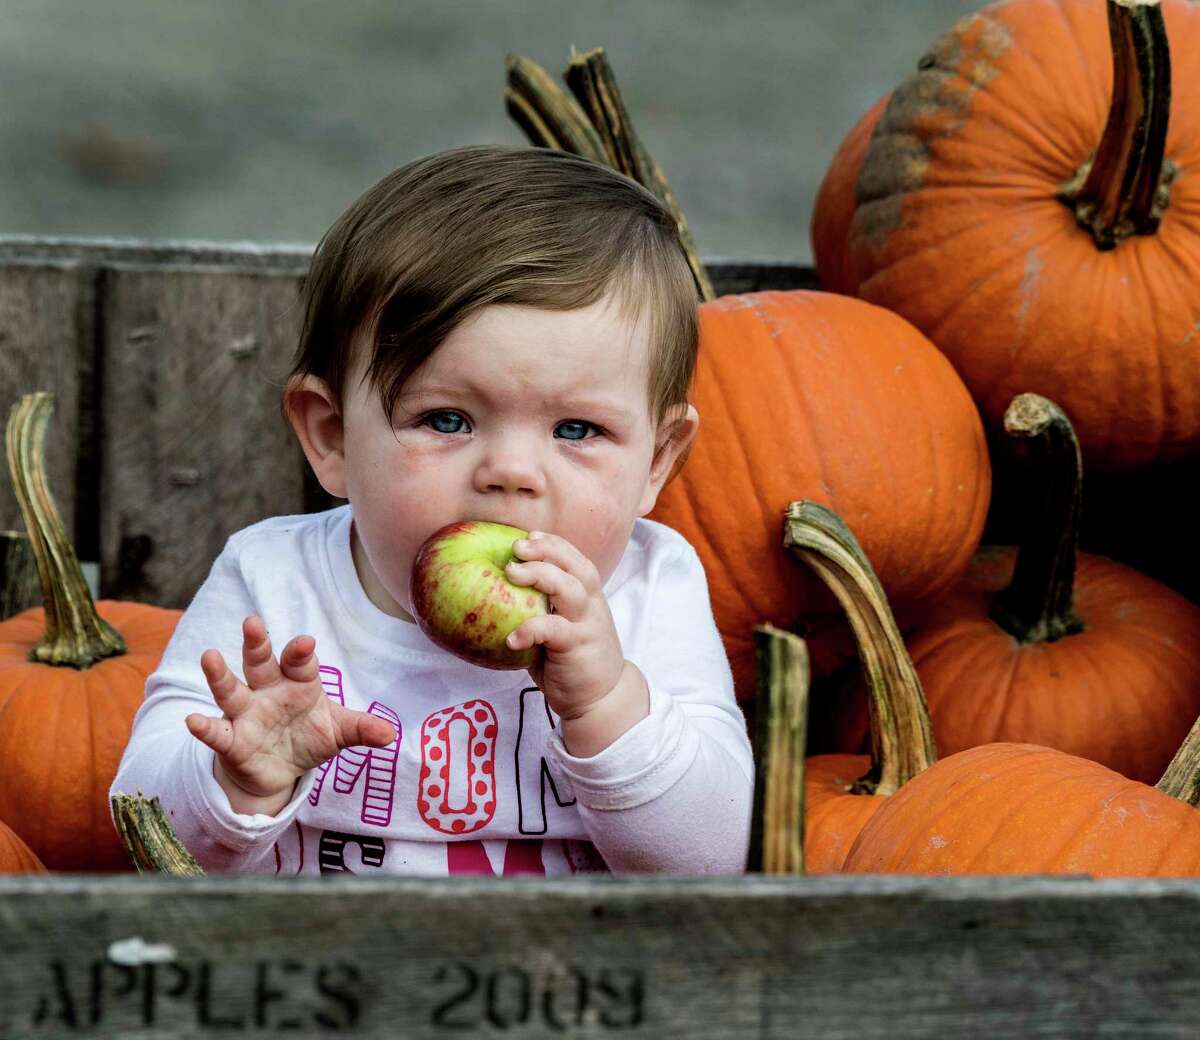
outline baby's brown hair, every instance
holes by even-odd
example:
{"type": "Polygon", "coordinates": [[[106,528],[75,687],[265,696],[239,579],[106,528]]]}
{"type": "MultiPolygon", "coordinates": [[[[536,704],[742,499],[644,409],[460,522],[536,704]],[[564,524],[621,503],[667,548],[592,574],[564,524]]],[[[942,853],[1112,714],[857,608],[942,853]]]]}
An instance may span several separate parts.
{"type": "Polygon", "coordinates": [[[501,304],[568,310],[591,305],[613,288],[626,312],[636,316],[644,308],[650,323],[650,414],[657,423],[687,400],[698,342],[697,289],[672,215],[650,191],[609,167],[557,150],[500,146],[469,146],[436,153],[396,169],[363,194],[335,221],[318,244],[302,292],[304,318],[291,377],[312,374],[324,380],[341,403],[355,342],[371,344],[367,375],[390,417],[403,384],[457,326],[484,307],[501,304]]]}

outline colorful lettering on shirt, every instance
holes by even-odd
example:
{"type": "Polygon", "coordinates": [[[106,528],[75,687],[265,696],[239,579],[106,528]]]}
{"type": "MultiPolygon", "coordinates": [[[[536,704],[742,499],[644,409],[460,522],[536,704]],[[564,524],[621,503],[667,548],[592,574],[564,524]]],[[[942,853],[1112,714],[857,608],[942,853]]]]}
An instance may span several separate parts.
{"type": "MultiPolygon", "coordinates": [[[[471,840],[446,843],[447,863],[447,873],[451,875],[477,875],[494,876],[494,871],[482,841],[471,840]]],[[[510,839],[506,842],[502,876],[529,875],[544,876],[546,872],[542,859],[542,841],[538,839],[510,839]]]]}
{"type": "Polygon", "coordinates": [[[351,845],[358,847],[360,864],[367,867],[377,868],[382,865],[386,852],[386,841],[378,835],[358,835],[333,831],[323,831],[320,838],[318,850],[318,858],[321,875],[344,873],[356,873],[346,863],[346,846],[351,845]]]}
{"type": "Polygon", "coordinates": [[[521,690],[519,705],[519,721],[515,757],[515,772],[517,785],[518,827],[521,834],[547,834],[546,794],[548,788],[558,806],[563,807],[575,804],[575,798],[564,800],[559,793],[542,752],[553,729],[554,720],[544,696],[536,686],[521,690]]]}
{"type": "MultiPolygon", "coordinates": [[[[421,759],[416,806],[423,822],[442,835],[465,835],[482,829],[494,818],[497,805],[495,763],[498,717],[490,702],[478,698],[437,710],[426,718],[421,728],[421,759]]],[[[543,753],[556,723],[542,692],[534,685],[520,691],[518,728],[514,751],[514,779],[519,833],[531,835],[548,834],[547,792],[559,807],[573,806],[577,799],[562,797],[543,753]]],[[[379,827],[389,827],[393,816],[398,757],[403,729],[398,715],[386,705],[374,700],[367,711],[394,724],[398,739],[386,748],[350,747],[318,767],[308,803],[318,806],[331,767],[335,792],[349,794],[362,780],[360,822],[379,827]]],[[[511,861],[513,873],[544,873],[540,842],[525,843],[513,838],[506,854],[506,874],[511,861]]],[[[449,872],[480,873],[482,848],[473,842],[460,842],[447,849],[449,872]]],[[[334,666],[320,666],[321,682],[328,697],[345,706],[343,672],[334,666]]]]}
{"type": "MultiPolygon", "coordinates": [[[[308,797],[309,804],[318,805],[329,768],[334,767],[334,791],[349,794],[361,778],[366,777],[362,788],[360,822],[382,827],[389,826],[392,817],[398,754],[402,738],[402,727],[399,717],[392,709],[374,700],[366,711],[393,724],[397,735],[396,740],[386,748],[354,747],[345,749],[317,769],[313,788],[308,797]]],[[[341,704],[345,704],[341,670],[328,666],[320,666],[321,681],[327,696],[341,704]]]]}
{"type": "Polygon", "coordinates": [[[464,834],[479,830],[491,821],[496,809],[495,771],[495,752],[498,723],[496,712],[486,700],[474,699],[433,713],[423,721],[421,733],[421,764],[417,806],[422,821],[443,834],[464,834]]]}

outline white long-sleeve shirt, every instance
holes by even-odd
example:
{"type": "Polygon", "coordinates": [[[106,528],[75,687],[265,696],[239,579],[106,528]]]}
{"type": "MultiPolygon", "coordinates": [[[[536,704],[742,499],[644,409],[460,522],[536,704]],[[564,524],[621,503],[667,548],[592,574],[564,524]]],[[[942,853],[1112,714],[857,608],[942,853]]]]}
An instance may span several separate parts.
{"type": "Polygon", "coordinates": [[[604,588],[625,656],[642,670],[650,691],[650,714],[595,756],[579,759],[566,750],[557,720],[527,673],[479,668],[436,648],[414,624],[386,614],[370,601],[357,576],[350,552],[351,506],[324,513],[270,518],[232,535],[180,621],[157,669],[150,677],[111,791],[157,796],[181,839],[208,872],[404,874],[527,873],[554,875],[593,870],[695,874],[741,872],[746,862],[753,782],[751,749],[712,612],[703,567],[688,541],[665,525],[639,518],[623,557],[604,588]],[[241,621],[252,612],[262,616],[277,648],[297,634],[312,634],[327,696],[390,721],[400,736],[387,748],[352,747],[300,778],[290,802],[275,816],[237,814],[213,774],[214,752],[189,734],[183,719],[192,712],[220,716],[198,662],[204,650],[215,646],[235,670],[241,662],[241,621]]]}

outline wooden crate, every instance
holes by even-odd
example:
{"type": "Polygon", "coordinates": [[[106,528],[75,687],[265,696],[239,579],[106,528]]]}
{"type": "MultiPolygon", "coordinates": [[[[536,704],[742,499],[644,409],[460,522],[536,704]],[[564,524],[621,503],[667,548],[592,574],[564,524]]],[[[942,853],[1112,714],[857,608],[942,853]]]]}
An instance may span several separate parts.
{"type": "Polygon", "coordinates": [[[1200,954],[1192,940],[1200,923],[1200,886],[1189,882],[1132,882],[1026,878],[925,879],[893,877],[542,880],[56,877],[0,879],[0,1037],[353,1036],[408,1040],[454,1036],[716,1038],[896,1040],[923,1038],[1192,1038],[1200,1028],[1200,954]]]}

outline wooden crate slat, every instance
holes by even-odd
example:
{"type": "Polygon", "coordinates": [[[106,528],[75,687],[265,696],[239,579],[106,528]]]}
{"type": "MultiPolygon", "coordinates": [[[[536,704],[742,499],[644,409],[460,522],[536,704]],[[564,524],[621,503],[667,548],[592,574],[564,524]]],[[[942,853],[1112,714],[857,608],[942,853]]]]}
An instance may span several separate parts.
{"type": "Polygon", "coordinates": [[[661,1040],[730,1037],[884,1040],[978,1036],[1137,1038],[1193,1036],[1200,1017],[1200,952],[1192,940],[1200,923],[1200,883],[1078,879],[863,877],[561,880],[479,879],[74,878],[61,876],[0,879],[0,1036],[193,1037],[221,1032],[421,1038],[507,1034],[522,1037],[639,1035],[661,1040]]]}
{"type": "MultiPolygon", "coordinates": [[[[94,271],[84,263],[0,263],[0,437],[12,407],[23,394],[45,389],[54,395],[54,409],[46,435],[47,480],[69,535],[75,539],[85,559],[96,557],[98,524],[95,515],[96,473],[84,474],[83,501],[77,483],[81,452],[85,461],[95,448],[93,378],[95,332],[94,271]]],[[[25,530],[5,462],[0,469],[0,528],[25,530]]]]}
{"type": "Polygon", "coordinates": [[[113,266],[105,271],[100,290],[104,317],[102,427],[103,431],[102,588],[106,595],[180,607],[187,605],[230,533],[267,516],[303,511],[303,455],[279,411],[280,392],[298,335],[298,276],[254,272],[113,266]]]}

